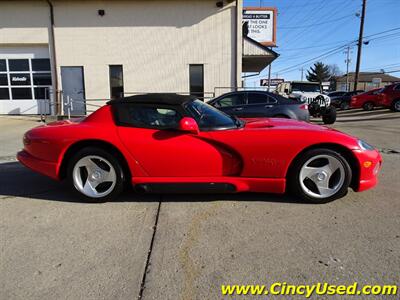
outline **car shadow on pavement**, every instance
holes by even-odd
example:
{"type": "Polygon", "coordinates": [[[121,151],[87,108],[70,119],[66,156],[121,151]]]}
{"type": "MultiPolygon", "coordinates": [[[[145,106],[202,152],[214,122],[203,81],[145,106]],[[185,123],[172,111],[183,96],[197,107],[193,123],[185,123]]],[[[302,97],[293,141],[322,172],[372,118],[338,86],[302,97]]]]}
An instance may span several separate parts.
{"type": "MultiPolygon", "coordinates": [[[[59,182],[36,173],[24,167],[18,162],[0,163],[0,201],[4,199],[17,198],[23,200],[24,198],[32,200],[43,200],[64,202],[89,203],[82,199],[75,193],[71,189],[65,181],[59,182]]],[[[208,194],[186,194],[181,193],[149,194],[138,193],[129,187],[118,199],[116,202],[199,202],[226,201],[250,201],[292,203],[305,204],[300,199],[287,195],[282,195],[259,193],[250,193],[208,194]]]]}

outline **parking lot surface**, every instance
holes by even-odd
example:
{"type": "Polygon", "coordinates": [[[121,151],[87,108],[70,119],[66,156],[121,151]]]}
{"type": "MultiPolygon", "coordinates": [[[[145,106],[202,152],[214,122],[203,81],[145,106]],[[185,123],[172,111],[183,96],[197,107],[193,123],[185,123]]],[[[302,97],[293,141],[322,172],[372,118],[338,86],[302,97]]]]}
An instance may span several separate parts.
{"type": "MultiPolygon", "coordinates": [[[[303,204],[293,197],[261,194],[215,195],[139,195],[131,191],[126,192],[117,202],[98,204],[81,203],[63,183],[56,182],[34,173],[13,161],[12,157],[20,146],[21,137],[25,130],[38,124],[30,119],[0,118],[1,131],[0,136],[0,190],[0,299],[139,299],[215,299],[222,299],[220,284],[270,284],[278,281],[296,284],[314,284],[321,281],[336,284],[398,284],[400,271],[400,203],[398,179],[400,175],[400,115],[386,110],[367,112],[357,110],[340,112],[338,120],[332,127],[360,137],[382,150],[384,163],[378,188],[362,193],[351,192],[344,198],[325,205],[303,204]]],[[[249,299],[258,297],[242,296],[249,299]]]]}

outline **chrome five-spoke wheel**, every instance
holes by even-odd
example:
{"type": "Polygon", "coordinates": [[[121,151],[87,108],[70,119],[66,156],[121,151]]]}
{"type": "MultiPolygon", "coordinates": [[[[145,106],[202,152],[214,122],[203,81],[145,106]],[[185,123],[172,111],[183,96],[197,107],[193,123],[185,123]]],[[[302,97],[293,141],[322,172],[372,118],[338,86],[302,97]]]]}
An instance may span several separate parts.
{"type": "Polygon", "coordinates": [[[73,169],[72,174],[73,183],[76,189],[87,197],[94,198],[100,198],[105,197],[113,191],[117,181],[117,174],[112,164],[105,158],[95,155],[87,155],[78,160],[73,169]]]}
{"type": "Polygon", "coordinates": [[[288,190],[295,196],[301,197],[304,201],[315,203],[326,203],[342,197],[346,194],[351,182],[352,172],[346,154],[327,148],[319,148],[309,150],[301,154],[293,163],[290,168],[287,179],[288,183],[288,190]]]}
{"type": "Polygon", "coordinates": [[[327,198],[337,193],[343,185],[345,178],[345,172],[342,163],[335,157],[328,155],[319,155],[308,159],[301,169],[299,178],[301,187],[306,194],[315,198],[327,198]]]}

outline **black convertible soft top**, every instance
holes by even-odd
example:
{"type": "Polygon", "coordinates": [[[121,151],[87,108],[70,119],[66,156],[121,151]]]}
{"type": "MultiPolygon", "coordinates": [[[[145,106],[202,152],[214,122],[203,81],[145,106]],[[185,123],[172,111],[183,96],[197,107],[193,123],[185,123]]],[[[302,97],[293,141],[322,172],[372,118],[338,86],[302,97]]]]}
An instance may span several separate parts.
{"type": "Polygon", "coordinates": [[[198,99],[194,96],[184,95],[173,93],[151,93],[145,94],[137,95],[109,101],[107,104],[111,105],[115,104],[119,104],[128,102],[133,103],[139,103],[158,104],[177,105],[181,105],[184,103],[198,99]]]}

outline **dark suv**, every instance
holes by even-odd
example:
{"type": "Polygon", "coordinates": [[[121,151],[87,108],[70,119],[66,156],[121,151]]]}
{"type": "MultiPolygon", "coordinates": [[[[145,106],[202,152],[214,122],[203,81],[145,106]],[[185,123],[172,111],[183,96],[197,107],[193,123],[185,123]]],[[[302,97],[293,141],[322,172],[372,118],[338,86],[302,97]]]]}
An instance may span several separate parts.
{"type": "Polygon", "coordinates": [[[246,118],[261,117],[277,117],[308,121],[309,119],[308,105],[273,93],[262,91],[236,91],[238,92],[233,92],[222,95],[207,103],[230,115],[246,118]]]}

